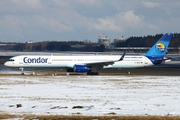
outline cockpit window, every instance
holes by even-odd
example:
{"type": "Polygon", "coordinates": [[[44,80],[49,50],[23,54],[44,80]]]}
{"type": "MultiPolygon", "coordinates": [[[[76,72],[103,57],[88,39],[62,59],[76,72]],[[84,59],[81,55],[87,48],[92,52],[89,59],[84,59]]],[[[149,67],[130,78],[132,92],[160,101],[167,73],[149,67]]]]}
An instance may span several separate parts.
{"type": "Polygon", "coordinates": [[[14,59],[10,59],[7,61],[14,61],[14,59]]]}

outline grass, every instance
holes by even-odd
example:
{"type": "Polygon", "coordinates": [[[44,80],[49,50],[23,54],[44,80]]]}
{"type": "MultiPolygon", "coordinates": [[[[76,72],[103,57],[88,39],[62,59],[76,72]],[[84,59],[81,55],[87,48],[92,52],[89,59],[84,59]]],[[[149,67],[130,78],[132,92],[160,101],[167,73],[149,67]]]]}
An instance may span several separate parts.
{"type": "Polygon", "coordinates": [[[50,120],[48,119],[55,120],[180,120],[180,116],[148,116],[150,115],[142,116],[118,116],[114,115],[100,116],[91,116],[75,115],[68,115],[70,116],[62,115],[18,115],[4,114],[0,114],[0,119],[21,118],[19,119],[34,120],[32,119],[41,120],[50,120]]]}

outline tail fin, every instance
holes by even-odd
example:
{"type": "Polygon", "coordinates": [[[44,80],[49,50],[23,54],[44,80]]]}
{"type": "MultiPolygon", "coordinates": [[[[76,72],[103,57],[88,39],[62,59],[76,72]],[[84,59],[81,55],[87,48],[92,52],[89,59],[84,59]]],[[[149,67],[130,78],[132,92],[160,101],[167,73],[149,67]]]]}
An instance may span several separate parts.
{"type": "Polygon", "coordinates": [[[144,55],[147,57],[154,57],[152,56],[157,57],[164,57],[165,53],[166,54],[168,47],[169,44],[172,37],[172,33],[167,33],[159,39],[156,43],[157,44],[153,44],[155,45],[144,55]]]}
{"type": "Polygon", "coordinates": [[[167,33],[161,37],[156,43],[145,55],[145,56],[151,60],[154,64],[159,64],[163,61],[164,57],[165,53],[166,54],[168,47],[169,44],[173,34],[171,33],[167,33]]]}

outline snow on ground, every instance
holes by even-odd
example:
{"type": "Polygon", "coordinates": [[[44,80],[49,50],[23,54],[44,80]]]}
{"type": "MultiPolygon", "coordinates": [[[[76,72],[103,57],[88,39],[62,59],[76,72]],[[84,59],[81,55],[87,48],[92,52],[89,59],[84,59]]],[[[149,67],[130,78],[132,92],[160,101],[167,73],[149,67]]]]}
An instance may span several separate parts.
{"type": "Polygon", "coordinates": [[[177,76],[14,76],[0,76],[0,113],[21,114],[27,113],[34,114],[53,114],[70,115],[74,114],[91,115],[104,115],[116,113],[114,114],[119,115],[180,115],[180,78],[177,76]],[[22,107],[17,108],[16,104],[22,104],[22,107]],[[77,106],[82,107],[74,109],[72,108],[77,106]]]}

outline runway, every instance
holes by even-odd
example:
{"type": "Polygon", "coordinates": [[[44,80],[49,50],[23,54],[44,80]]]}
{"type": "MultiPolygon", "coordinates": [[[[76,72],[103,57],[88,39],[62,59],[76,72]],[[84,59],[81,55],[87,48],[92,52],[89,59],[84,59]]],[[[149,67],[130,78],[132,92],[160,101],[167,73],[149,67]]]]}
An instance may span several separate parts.
{"type": "MultiPolygon", "coordinates": [[[[180,74],[180,67],[179,65],[169,64],[167,65],[161,65],[149,67],[142,68],[138,68],[120,69],[98,69],[96,70],[100,73],[98,74],[104,76],[107,75],[146,75],[151,75],[168,76],[179,76],[180,74]]],[[[65,69],[54,69],[49,68],[45,69],[31,68],[26,68],[24,69],[25,75],[38,75],[47,76],[58,75],[62,76],[60,75],[86,75],[86,73],[79,73],[69,72],[67,73],[65,69]]],[[[8,68],[1,64],[0,65],[0,73],[1,77],[3,75],[21,75],[21,72],[19,68],[8,68]]]]}

